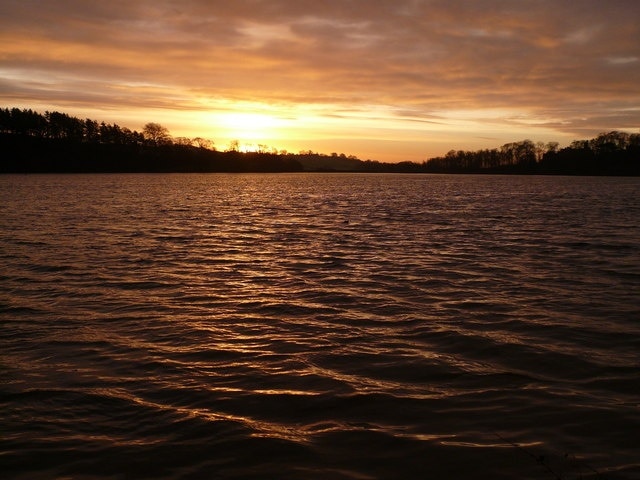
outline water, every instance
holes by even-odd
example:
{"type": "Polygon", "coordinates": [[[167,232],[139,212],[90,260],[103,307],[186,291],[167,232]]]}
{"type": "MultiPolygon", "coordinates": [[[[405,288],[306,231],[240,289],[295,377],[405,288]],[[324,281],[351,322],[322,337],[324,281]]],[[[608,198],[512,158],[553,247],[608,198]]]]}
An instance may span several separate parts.
{"type": "Polygon", "coordinates": [[[195,479],[208,478],[342,479],[450,478],[533,479],[640,478],[640,178],[606,178],[321,174],[261,175],[60,175],[0,176],[0,468],[3,478],[195,479]]]}

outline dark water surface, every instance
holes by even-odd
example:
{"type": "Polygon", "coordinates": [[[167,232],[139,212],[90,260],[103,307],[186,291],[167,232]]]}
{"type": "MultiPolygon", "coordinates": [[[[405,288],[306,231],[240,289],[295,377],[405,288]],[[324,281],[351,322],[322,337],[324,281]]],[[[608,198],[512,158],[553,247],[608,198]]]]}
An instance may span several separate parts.
{"type": "Polygon", "coordinates": [[[75,478],[474,479],[640,478],[640,178],[606,178],[311,174],[271,175],[209,175],[58,175],[0,176],[0,474],[4,478],[75,478]]]}

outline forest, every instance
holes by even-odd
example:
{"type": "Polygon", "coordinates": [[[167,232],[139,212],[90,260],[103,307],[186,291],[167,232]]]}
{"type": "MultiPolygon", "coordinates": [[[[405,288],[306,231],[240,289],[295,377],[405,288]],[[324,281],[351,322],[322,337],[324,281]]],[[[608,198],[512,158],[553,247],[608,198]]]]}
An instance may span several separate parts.
{"type": "Polygon", "coordinates": [[[0,173],[86,173],[185,172],[276,172],[301,171],[303,166],[292,157],[263,152],[244,153],[234,149],[223,152],[215,150],[211,141],[201,138],[188,139],[171,137],[167,129],[156,123],[147,123],[141,133],[118,125],[87,119],[83,120],[61,112],[46,112],[42,114],[29,109],[0,109],[0,148],[4,153],[0,166],[0,173]]]}
{"type": "Polygon", "coordinates": [[[334,153],[329,155],[310,151],[302,151],[296,154],[260,145],[257,151],[241,152],[236,141],[223,151],[217,150],[212,141],[202,138],[172,137],[167,129],[158,123],[148,122],[141,132],[95,120],[78,118],[59,112],[38,113],[30,109],[0,108],[0,148],[3,153],[0,163],[0,173],[185,172],[288,172],[311,171],[434,173],[577,175],[640,175],[640,135],[617,131],[603,133],[590,140],[576,140],[563,149],[555,142],[546,144],[525,140],[506,144],[498,148],[473,151],[451,150],[445,156],[428,159],[420,163],[412,162],[387,163],[334,153]]]}
{"type": "Polygon", "coordinates": [[[617,131],[607,132],[589,140],[575,140],[567,147],[560,149],[558,143],[552,142],[547,144],[535,143],[530,140],[508,143],[499,148],[474,151],[450,151],[443,157],[432,158],[425,163],[426,170],[433,173],[500,173],[523,174],[598,175],[640,175],[640,135],[617,131]]]}

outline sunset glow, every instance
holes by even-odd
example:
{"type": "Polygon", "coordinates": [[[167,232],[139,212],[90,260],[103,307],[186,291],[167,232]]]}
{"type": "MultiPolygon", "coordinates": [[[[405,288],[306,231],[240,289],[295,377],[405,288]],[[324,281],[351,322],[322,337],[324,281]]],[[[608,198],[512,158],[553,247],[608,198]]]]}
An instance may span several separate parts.
{"type": "Polygon", "coordinates": [[[192,0],[178,3],[37,1],[5,2],[0,6],[0,99],[1,106],[65,111],[73,115],[112,122],[138,130],[149,120],[166,126],[174,136],[206,137],[222,150],[231,142],[297,151],[341,152],[384,161],[421,160],[455,149],[487,148],[523,139],[564,144],[611,130],[637,132],[640,125],[640,26],[640,3],[631,0],[518,2],[437,0],[372,0],[311,2],[286,0],[218,2],[192,0]]]}

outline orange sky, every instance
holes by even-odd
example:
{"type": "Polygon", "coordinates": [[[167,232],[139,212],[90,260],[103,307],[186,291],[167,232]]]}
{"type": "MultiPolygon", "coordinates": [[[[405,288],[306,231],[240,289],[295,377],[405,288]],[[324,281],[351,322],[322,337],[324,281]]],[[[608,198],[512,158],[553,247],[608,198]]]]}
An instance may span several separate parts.
{"type": "Polygon", "coordinates": [[[174,136],[209,137],[222,150],[234,139],[245,145],[263,144],[295,152],[305,148],[325,153],[338,152],[384,161],[421,160],[455,149],[488,148],[527,138],[537,141],[559,141],[562,145],[609,130],[640,131],[640,3],[636,0],[320,0],[151,0],[91,2],[84,0],[19,0],[0,2],[0,106],[65,112],[140,130],[149,120],[166,125],[174,136]]]}

